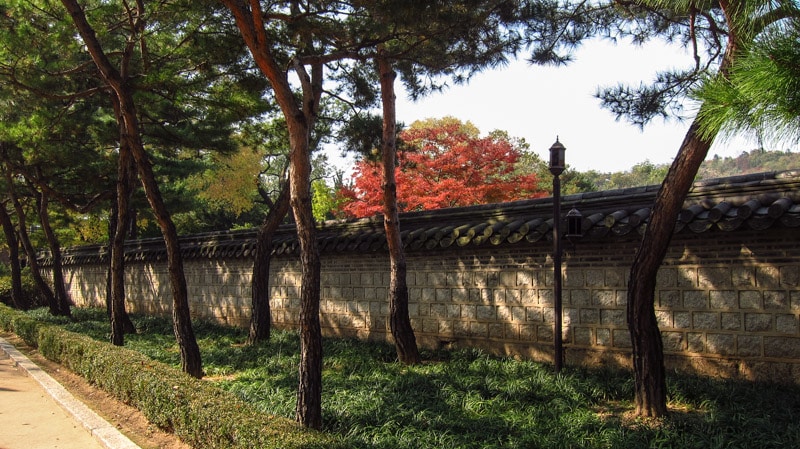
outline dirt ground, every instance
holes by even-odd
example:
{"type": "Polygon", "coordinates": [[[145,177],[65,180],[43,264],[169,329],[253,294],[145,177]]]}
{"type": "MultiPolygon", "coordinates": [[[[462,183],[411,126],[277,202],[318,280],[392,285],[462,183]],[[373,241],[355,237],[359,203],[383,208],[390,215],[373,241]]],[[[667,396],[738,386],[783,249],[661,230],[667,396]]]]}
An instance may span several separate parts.
{"type": "Polygon", "coordinates": [[[59,365],[48,360],[39,354],[36,350],[31,348],[15,335],[8,333],[0,333],[0,335],[67,389],[72,394],[105,419],[116,427],[130,439],[144,449],[192,449],[175,435],[161,430],[150,424],[144,416],[136,409],[117,400],[102,390],[91,385],[80,376],[59,365]]]}

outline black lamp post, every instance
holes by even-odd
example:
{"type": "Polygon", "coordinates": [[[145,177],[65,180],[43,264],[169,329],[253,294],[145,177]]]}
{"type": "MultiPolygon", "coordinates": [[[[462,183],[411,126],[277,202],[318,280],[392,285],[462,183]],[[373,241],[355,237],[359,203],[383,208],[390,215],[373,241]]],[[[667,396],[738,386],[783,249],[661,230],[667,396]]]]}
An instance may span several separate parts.
{"type": "Polygon", "coordinates": [[[560,235],[560,210],[561,206],[560,177],[565,168],[565,148],[558,140],[550,147],[550,158],[549,169],[553,176],[553,232],[554,252],[553,256],[554,266],[554,365],[556,374],[561,371],[563,363],[562,322],[562,274],[561,263],[562,251],[560,235]]]}

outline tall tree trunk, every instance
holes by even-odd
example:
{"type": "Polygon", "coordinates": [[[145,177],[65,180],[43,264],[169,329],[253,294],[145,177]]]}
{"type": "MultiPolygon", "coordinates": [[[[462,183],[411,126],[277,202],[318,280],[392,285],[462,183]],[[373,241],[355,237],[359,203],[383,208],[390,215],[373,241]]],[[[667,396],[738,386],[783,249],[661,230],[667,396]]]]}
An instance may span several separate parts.
{"type": "Polygon", "coordinates": [[[7,168],[5,173],[9,197],[16,213],[18,223],[19,239],[25,251],[32,276],[39,292],[43,295],[48,305],[49,310],[52,315],[59,315],[59,308],[54,293],[42,276],[37,258],[37,252],[30,240],[27,230],[27,224],[26,215],[23,207],[16,194],[11,173],[7,168]]]}
{"type": "MultiPolygon", "coordinates": [[[[667,413],[666,396],[666,384],[662,341],[655,313],[655,290],[658,271],[669,247],[677,218],[699,168],[706,156],[717,132],[701,134],[699,119],[695,118],[689,129],[656,197],[650,219],[630,272],[627,301],[627,318],[632,344],[636,415],[659,418],[667,413]]],[[[720,4],[730,28],[724,56],[716,76],[726,78],[736,56],[740,35],[737,29],[738,19],[733,16],[742,13],[737,2],[732,8],[730,1],[722,0],[720,4]]],[[[702,107],[697,117],[703,117],[702,107]]]]}
{"type": "Polygon", "coordinates": [[[111,289],[109,302],[110,306],[111,343],[118,346],[124,346],[124,333],[135,333],[135,328],[125,308],[125,266],[124,255],[126,235],[130,220],[130,201],[135,175],[135,166],[127,144],[123,142],[120,146],[118,165],[117,188],[116,204],[114,208],[115,214],[114,227],[111,231],[110,277],[111,289]]]}
{"type": "Polygon", "coordinates": [[[46,193],[42,192],[36,194],[39,212],[40,222],[50,250],[52,259],[52,280],[55,296],[55,302],[59,316],[71,316],[71,301],[67,292],[63,272],[61,251],[59,242],[50,224],[48,211],[49,199],[46,193]]]}
{"type": "MultiPolygon", "coordinates": [[[[203,376],[201,357],[192,326],[185,276],[177,231],[162,197],[154,175],[151,163],[142,143],[137,113],[129,80],[121,75],[126,72],[136,41],[130,40],[122,56],[122,72],[115,69],[103,50],[81,7],[76,0],[61,0],[72,19],[104,81],[110,86],[118,103],[121,135],[120,145],[127,143],[135,162],[145,194],[157,220],[165,242],[173,301],[172,313],[174,333],[180,350],[182,371],[198,378],[203,376]]],[[[133,27],[142,32],[145,27],[144,2],[136,2],[136,10],[129,10],[133,27]]]]}
{"type": "MultiPolygon", "coordinates": [[[[322,425],[321,404],[322,378],[322,341],[320,319],[320,259],[312,210],[311,193],[310,133],[316,121],[322,91],[323,61],[319,60],[311,65],[311,74],[296,58],[293,62],[293,68],[300,82],[302,99],[298,100],[288,78],[287,68],[277,63],[272,54],[272,42],[266,31],[260,2],[254,1],[247,3],[234,0],[221,0],[234,16],[237,26],[259,69],[270,82],[276,99],[287,122],[290,144],[290,204],[296,221],[302,267],[300,328],[301,342],[301,359],[299,369],[299,382],[296,407],[296,420],[304,426],[319,429],[322,425]]],[[[298,36],[305,42],[309,36],[298,36]]],[[[292,4],[293,14],[298,5],[292,4]]]]}
{"type": "Polygon", "coordinates": [[[24,295],[22,284],[21,266],[19,256],[19,242],[16,235],[16,231],[10,216],[7,211],[4,204],[0,204],[0,222],[6,237],[6,241],[9,251],[9,260],[11,271],[12,288],[11,293],[12,304],[19,310],[28,310],[30,307],[30,300],[24,295]]]}
{"type": "Polygon", "coordinates": [[[382,151],[383,173],[382,177],[384,226],[390,257],[390,283],[389,292],[390,314],[390,327],[399,360],[405,364],[415,364],[421,362],[414,332],[410,321],[408,304],[409,300],[407,281],[407,268],[401,236],[397,199],[397,187],[395,177],[396,139],[396,120],[394,83],[396,75],[389,61],[384,56],[378,56],[378,67],[380,76],[383,117],[383,147],[382,151]]]}
{"type": "Polygon", "coordinates": [[[627,318],[633,347],[633,357],[636,413],[641,416],[657,417],[666,415],[666,385],[662,341],[655,314],[655,291],[657,274],[670,244],[676,220],[696,174],[712,143],[699,138],[696,118],[682,144],[680,152],[672,164],[657,196],[648,225],[632,266],[628,288],[627,318]]]}
{"type": "Polygon", "coordinates": [[[260,342],[269,340],[271,333],[271,317],[269,276],[274,234],[289,211],[289,186],[288,182],[283,185],[278,197],[270,209],[263,223],[258,231],[251,286],[252,309],[249,332],[247,343],[252,345],[260,342]]]}

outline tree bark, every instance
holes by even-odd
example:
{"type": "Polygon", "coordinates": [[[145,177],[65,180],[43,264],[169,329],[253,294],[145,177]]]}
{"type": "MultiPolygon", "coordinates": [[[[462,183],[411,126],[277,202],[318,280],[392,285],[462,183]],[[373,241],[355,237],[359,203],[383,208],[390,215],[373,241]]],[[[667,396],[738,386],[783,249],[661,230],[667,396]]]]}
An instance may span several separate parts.
{"type": "MultiPolygon", "coordinates": [[[[238,28],[258,67],[271,84],[276,100],[287,122],[290,144],[290,173],[289,177],[290,205],[295,218],[299,243],[302,275],[300,293],[301,306],[300,319],[301,355],[296,411],[296,420],[304,426],[316,429],[322,428],[321,402],[322,380],[322,341],[320,319],[320,261],[312,209],[311,192],[310,133],[316,121],[322,90],[323,68],[321,60],[312,65],[310,74],[299,61],[293,60],[291,65],[299,79],[302,98],[298,101],[290,83],[286,67],[278,63],[272,53],[272,42],[266,31],[260,2],[254,1],[247,3],[234,0],[222,0],[226,7],[232,12],[238,28]]],[[[304,43],[309,36],[299,36],[304,43]]]]}
{"type": "MultiPolygon", "coordinates": [[[[636,415],[648,417],[659,417],[667,414],[666,385],[662,340],[655,314],[655,290],[658,271],[669,247],[677,218],[695,177],[712,144],[715,133],[709,137],[703,137],[698,117],[704,116],[700,111],[691,125],[657,195],[651,215],[641,244],[635,256],[628,285],[627,308],[627,318],[632,344],[636,415]]],[[[739,36],[737,29],[738,19],[733,16],[742,12],[725,0],[719,2],[730,28],[724,56],[716,77],[727,77],[737,52],[739,36]]]]}
{"type": "Polygon", "coordinates": [[[38,263],[36,250],[30,240],[27,230],[27,226],[26,215],[23,207],[16,194],[11,173],[7,168],[4,174],[6,178],[7,186],[9,197],[17,216],[19,239],[25,251],[32,276],[39,292],[44,298],[52,315],[59,315],[59,308],[54,293],[48,284],[41,275],[40,267],[38,263]]]}
{"type": "Polygon", "coordinates": [[[258,231],[251,286],[252,309],[249,332],[247,343],[252,345],[260,342],[269,340],[271,333],[270,287],[269,280],[271,256],[274,234],[289,211],[289,185],[287,181],[283,186],[277,199],[269,211],[262,225],[258,231]]]}
{"type": "Polygon", "coordinates": [[[66,288],[62,264],[62,257],[59,242],[50,224],[48,211],[49,199],[45,192],[38,192],[37,199],[40,222],[51,253],[52,263],[52,281],[55,297],[55,303],[57,310],[57,315],[71,317],[71,301],[66,288]]]}
{"type": "Polygon", "coordinates": [[[4,204],[0,204],[0,220],[6,239],[7,245],[9,249],[9,260],[11,271],[12,288],[11,293],[11,298],[13,306],[20,310],[28,310],[30,307],[30,300],[25,295],[23,291],[22,282],[21,266],[19,256],[19,242],[16,236],[16,231],[4,204]]]}
{"type": "Polygon", "coordinates": [[[135,328],[125,308],[125,272],[124,249],[128,227],[131,220],[130,213],[130,200],[133,188],[133,182],[135,175],[135,165],[126,143],[121,143],[118,164],[117,188],[114,227],[111,233],[110,276],[111,289],[109,302],[110,306],[111,343],[118,346],[124,346],[124,333],[135,333],[135,328]]]}
{"type": "Polygon", "coordinates": [[[383,172],[382,177],[384,226],[390,257],[390,281],[389,292],[390,314],[390,330],[394,340],[397,354],[401,364],[416,364],[420,362],[420,356],[413,328],[410,321],[408,304],[409,298],[407,282],[407,267],[400,230],[399,214],[397,204],[397,188],[395,176],[396,142],[396,119],[394,82],[396,74],[387,58],[380,55],[377,60],[380,78],[383,115],[383,145],[382,152],[383,172]]]}
{"type": "Polygon", "coordinates": [[[657,196],[647,228],[632,267],[628,287],[627,317],[633,348],[633,360],[635,380],[635,402],[637,415],[651,417],[663,416],[667,413],[665,372],[663,360],[663,345],[655,314],[655,291],[657,274],[665,256],[673,234],[676,220],[696,174],[712,143],[700,138],[697,132],[698,124],[696,119],[688,131],[677,157],[672,164],[657,196]]]}
{"type": "MultiPolygon", "coordinates": [[[[72,19],[103,79],[113,91],[117,104],[121,130],[120,145],[129,144],[128,148],[133,156],[145,194],[161,230],[166,246],[169,276],[173,299],[172,315],[174,332],[180,350],[182,371],[200,379],[203,375],[200,353],[192,327],[185,276],[177,231],[162,197],[152,169],[152,165],[142,143],[137,113],[129,80],[121,74],[126,73],[135,41],[131,40],[123,52],[121,64],[124,70],[119,71],[114,68],[101,46],[81,7],[76,0],[62,0],[72,19]]],[[[143,2],[137,2],[137,8],[131,11],[131,21],[134,28],[140,32],[144,30],[144,19],[143,2]]]]}

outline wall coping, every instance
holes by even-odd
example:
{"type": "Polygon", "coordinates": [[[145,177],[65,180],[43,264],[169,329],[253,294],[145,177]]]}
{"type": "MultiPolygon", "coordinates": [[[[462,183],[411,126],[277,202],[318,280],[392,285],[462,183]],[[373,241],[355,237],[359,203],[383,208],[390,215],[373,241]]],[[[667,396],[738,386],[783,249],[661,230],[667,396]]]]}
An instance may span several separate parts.
{"type": "MultiPolygon", "coordinates": [[[[768,231],[775,228],[800,227],[800,169],[712,179],[695,182],[676,220],[675,233],[733,232],[739,230],[768,231]]],[[[399,215],[405,251],[432,251],[480,245],[512,245],[552,240],[552,219],[553,197],[511,202],[407,213],[399,215]]],[[[660,186],[648,186],[562,196],[562,210],[579,209],[583,216],[583,240],[615,239],[634,233],[643,234],[649,220],[651,210],[660,186]]],[[[382,215],[363,219],[327,221],[318,225],[317,239],[321,253],[358,252],[383,252],[387,249],[382,215]]],[[[204,233],[179,237],[183,259],[251,258],[255,255],[257,229],[204,233]]],[[[161,237],[126,242],[126,261],[166,261],[166,249],[161,237]]],[[[62,250],[64,266],[108,262],[108,245],[86,245],[62,250]]],[[[294,224],[280,226],[274,237],[273,256],[299,254],[299,247],[294,224]]],[[[40,259],[45,266],[51,263],[49,253],[43,252],[40,259]]]]}

